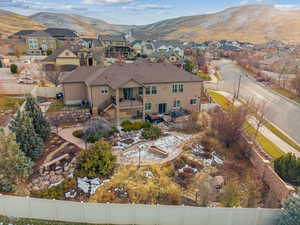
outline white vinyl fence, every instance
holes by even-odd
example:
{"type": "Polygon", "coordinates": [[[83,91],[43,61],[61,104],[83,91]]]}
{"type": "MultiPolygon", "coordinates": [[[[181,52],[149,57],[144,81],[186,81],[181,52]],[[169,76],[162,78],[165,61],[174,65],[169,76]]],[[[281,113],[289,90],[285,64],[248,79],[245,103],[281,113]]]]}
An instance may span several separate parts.
{"type": "Polygon", "coordinates": [[[86,203],[52,200],[48,200],[25,197],[20,197],[0,195],[0,215],[25,218],[51,220],[87,223],[110,224],[127,224],[150,225],[276,225],[276,220],[281,212],[281,209],[268,209],[222,208],[205,208],[182,206],[143,205],[125,204],[112,204],[86,203]]]}

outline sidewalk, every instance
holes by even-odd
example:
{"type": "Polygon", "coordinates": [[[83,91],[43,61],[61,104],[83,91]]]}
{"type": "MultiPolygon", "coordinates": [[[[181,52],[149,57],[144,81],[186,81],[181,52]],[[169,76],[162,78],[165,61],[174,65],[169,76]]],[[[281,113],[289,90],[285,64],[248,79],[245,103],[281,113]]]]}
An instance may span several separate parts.
{"type": "MultiPolygon", "coordinates": [[[[283,151],[286,153],[293,153],[298,157],[300,158],[300,152],[298,151],[280,138],[271,131],[266,127],[264,125],[260,127],[259,132],[276,145],[283,151]]],[[[222,95],[228,99],[230,101],[232,101],[233,97],[230,93],[222,91],[214,91],[222,95]]],[[[251,117],[248,121],[255,129],[256,127],[257,122],[255,117],[251,117]]],[[[235,101],[235,106],[239,106],[243,103],[238,102],[240,101],[235,101]]]]}
{"type": "Polygon", "coordinates": [[[64,128],[62,129],[61,127],[58,131],[58,133],[56,132],[57,136],[58,135],[67,141],[74,144],[80,148],[83,149],[85,149],[86,145],[84,141],[82,139],[78,138],[76,138],[73,134],[74,131],[82,129],[84,127],[78,126],[74,127],[64,128]]]}

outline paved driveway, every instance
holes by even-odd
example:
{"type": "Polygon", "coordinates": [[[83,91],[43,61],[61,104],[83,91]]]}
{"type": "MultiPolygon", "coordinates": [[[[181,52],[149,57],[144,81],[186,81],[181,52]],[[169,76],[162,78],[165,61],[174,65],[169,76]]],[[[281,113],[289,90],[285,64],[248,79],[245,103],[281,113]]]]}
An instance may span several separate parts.
{"type": "Polygon", "coordinates": [[[242,74],[241,86],[240,91],[240,96],[245,99],[253,98],[259,102],[266,102],[268,109],[267,119],[273,123],[280,128],[299,143],[300,143],[300,104],[295,104],[276,94],[272,92],[267,88],[262,86],[252,79],[246,76],[244,71],[243,71],[236,65],[232,61],[228,60],[221,60],[219,61],[215,61],[214,64],[219,66],[221,75],[224,81],[221,82],[217,85],[219,89],[229,92],[233,94],[237,88],[238,80],[239,75],[242,74]]]}

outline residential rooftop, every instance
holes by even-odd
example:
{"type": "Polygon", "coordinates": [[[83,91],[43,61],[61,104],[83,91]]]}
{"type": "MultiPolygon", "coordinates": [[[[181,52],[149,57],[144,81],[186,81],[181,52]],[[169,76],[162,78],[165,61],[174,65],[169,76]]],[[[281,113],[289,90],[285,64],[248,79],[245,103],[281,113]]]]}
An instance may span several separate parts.
{"type": "Polygon", "coordinates": [[[105,85],[109,86],[114,89],[118,88],[132,80],[142,85],[158,83],[198,82],[202,82],[202,79],[190,73],[171,64],[163,63],[142,63],[122,64],[114,64],[108,67],[99,66],[91,67],[79,67],[63,79],[63,83],[73,83],[82,82],[89,86],[98,86],[105,85]]]}

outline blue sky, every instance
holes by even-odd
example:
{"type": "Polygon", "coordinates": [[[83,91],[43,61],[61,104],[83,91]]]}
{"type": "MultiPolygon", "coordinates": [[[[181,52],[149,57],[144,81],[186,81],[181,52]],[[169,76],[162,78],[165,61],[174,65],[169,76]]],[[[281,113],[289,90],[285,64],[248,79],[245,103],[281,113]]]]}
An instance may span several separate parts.
{"type": "Polygon", "coordinates": [[[70,13],[99,18],[111,23],[122,24],[146,24],[169,18],[192,15],[210,13],[222,10],[230,7],[251,4],[272,4],[284,10],[296,9],[300,8],[300,0],[0,0],[0,8],[16,12],[21,14],[28,15],[33,14],[37,12],[44,11],[60,13],[70,13]]]}

